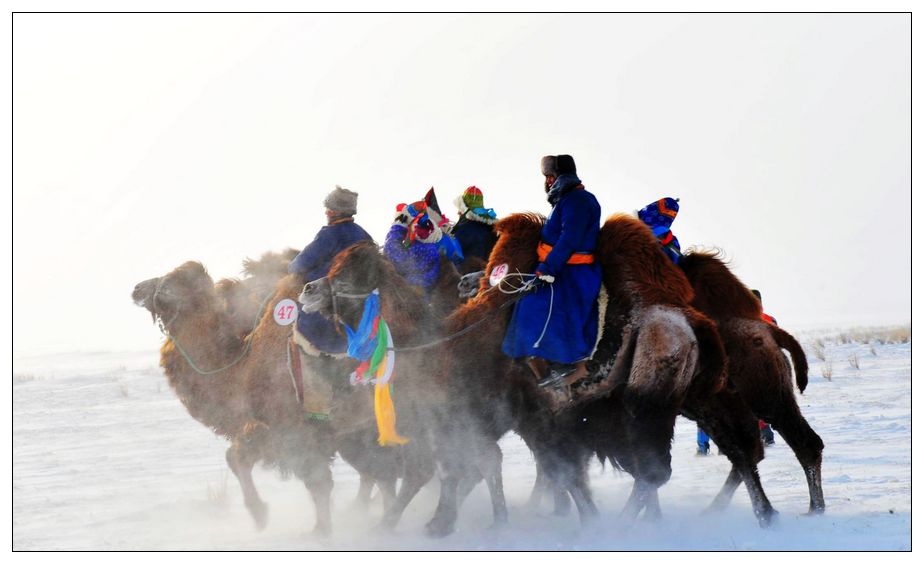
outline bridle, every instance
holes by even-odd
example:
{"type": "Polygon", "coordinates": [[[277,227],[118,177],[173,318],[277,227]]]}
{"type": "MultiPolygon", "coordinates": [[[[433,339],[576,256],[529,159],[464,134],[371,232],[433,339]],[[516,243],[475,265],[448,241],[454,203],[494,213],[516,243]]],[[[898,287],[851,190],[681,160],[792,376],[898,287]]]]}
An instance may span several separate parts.
{"type": "Polygon", "coordinates": [[[175,310],[170,320],[165,322],[161,313],[157,312],[157,298],[165,278],[161,277],[158,280],[151,298],[152,312],[156,318],[159,330],[166,336],[170,338],[169,331],[169,326],[175,321],[179,314],[179,307],[174,307],[175,310]]]}
{"type": "Polygon", "coordinates": [[[362,293],[338,292],[334,287],[330,280],[329,275],[307,283],[303,286],[302,293],[304,293],[310,285],[323,281],[330,293],[332,309],[332,319],[337,323],[343,324],[344,322],[340,314],[341,307],[338,304],[338,299],[364,300],[371,295],[373,291],[362,293]]]}

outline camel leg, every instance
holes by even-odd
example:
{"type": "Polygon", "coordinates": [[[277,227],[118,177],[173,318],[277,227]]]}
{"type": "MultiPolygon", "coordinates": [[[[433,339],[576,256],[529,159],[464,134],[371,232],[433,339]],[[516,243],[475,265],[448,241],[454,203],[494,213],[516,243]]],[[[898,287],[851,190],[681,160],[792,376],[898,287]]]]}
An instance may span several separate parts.
{"type": "MultiPolygon", "coordinates": [[[[717,394],[700,400],[693,418],[710,436],[718,447],[732,463],[734,471],[738,472],[748,491],[753,510],[761,527],[768,527],[775,521],[777,512],[772,506],[762,487],[756,465],[763,459],[764,450],[760,438],[757,419],[739,396],[727,390],[723,390],[717,394]]],[[[732,485],[732,477],[728,478],[719,497],[732,485]]]]}
{"type": "Polygon", "coordinates": [[[645,508],[644,519],[648,521],[658,521],[662,518],[662,514],[659,500],[658,489],[653,489],[649,494],[645,508]]]}
{"type": "Polygon", "coordinates": [[[428,447],[416,447],[411,444],[400,448],[405,449],[405,473],[396,497],[384,514],[379,527],[386,530],[391,530],[396,526],[407,506],[420,490],[432,477],[434,473],[434,462],[428,447]]]}
{"type": "Polygon", "coordinates": [[[554,504],[553,515],[561,517],[567,516],[570,512],[571,506],[571,499],[567,490],[559,487],[551,486],[553,489],[553,498],[554,504]]]}
{"type": "Polygon", "coordinates": [[[380,479],[375,481],[375,484],[378,488],[383,500],[383,510],[386,514],[396,502],[396,497],[397,479],[380,479]]]}
{"type": "Polygon", "coordinates": [[[538,444],[534,452],[541,467],[540,471],[545,475],[544,479],[555,494],[556,515],[566,514],[570,509],[570,502],[565,494],[569,494],[576,507],[582,524],[588,524],[597,518],[599,513],[593,500],[588,481],[586,467],[588,460],[584,452],[572,448],[574,444],[538,444]]]}
{"type": "Polygon", "coordinates": [[[706,511],[720,511],[725,509],[729,504],[735,492],[742,481],[740,473],[733,467],[720,491],[713,500],[706,511]]]}
{"type": "Polygon", "coordinates": [[[822,514],[825,510],[825,504],[821,480],[822,451],[824,447],[823,441],[814,431],[795,406],[788,409],[788,416],[774,418],[771,424],[780,434],[791,448],[802,466],[806,476],[810,497],[809,514],[822,514]]]}
{"type": "Polygon", "coordinates": [[[360,479],[359,488],[353,503],[354,506],[363,509],[368,509],[371,501],[373,488],[377,481],[371,476],[365,473],[360,473],[360,479]]]}
{"type": "Polygon", "coordinates": [[[620,519],[624,522],[634,521],[643,509],[649,505],[651,496],[656,494],[658,486],[650,482],[636,478],[628,499],[620,515],[620,519]]]}
{"type": "Polygon", "coordinates": [[[305,484],[315,505],[316,513],[316,523],[312,535],[326,537],[330,535],[332,531],[331,506],[331,492],[333,488],[333,481],[330,467],[325,463],[318,462],[311,467],[303,468],[299,473],[299,477],[305,484]]]}
{"type": "MultiPolygon", "coordinates": [[[[594,502],[585,476],[583,479],[575,479],[566,490],[574,501],[576,507],[582,524],[586,525],[592,523],[600,515],[594,502]]],[[[557,486],[556,490],[566,491],[557,486]]],[[[571,503],[568,503],[569,508],[571,503]]]]}
{"type": "Polygon", "coordinates": [[[536,478],[526,507],[533,512],[538,512],[543,499],[547,493],[552,492],[554,503],[553,515],[557,516],[566,516],[570,513],[571,505],[571,499],[570,495],[566,489],[556,486],[542,469],[542,465],[536,462],[536,478]]]}
{"type": "Polygon", "coordinates": [[[483,478],[480,473],[470,473],[460,479],[460,482],[458,488],[458,502],[461,508],[462,503],[467,499],[476,486],[480,483],[483,478]]]}
{"type": "Polygon", "coordinates": [[[526,505],[529,510],[535,512],[539,510],[545,493],[550,489],[550,484],[548,479],[542,469],[541,465],[536,460],[536,475],[533,487],[526,505]]]}
{"type": "Polygon", "coordinates": [[[246,447],[246,443],[235,442],[226,452],[226,460],[229,467],[238,480],[244,497],[245,505],[252,517],[258,530],[263,530],[266,526],[268,519],[268,506],[260,497],[255,487],[252,475],[252,469],[258,459],[257,455],[246,447]]]}
{"type": "Polygon", "coordinates": [[[434,517],[426,524],[426,531],[428,535],[435,538],[444,537],[451,533],[455,525],[458,511],[458,486],[460,479],[457,473],[446,473],[441,478],[441,486],[439,502],[434,517]]]}
{"type": "Polygon", "coordinates": [[[493,527],[499,527],[508,523],[508,515],[503,487],[502,474],[502,463],[503,455],[499,446],[495,443],[486,444],[478,461],[478,468],[485,480],[488,487],[491,499],[493,516],[493,527]]]}

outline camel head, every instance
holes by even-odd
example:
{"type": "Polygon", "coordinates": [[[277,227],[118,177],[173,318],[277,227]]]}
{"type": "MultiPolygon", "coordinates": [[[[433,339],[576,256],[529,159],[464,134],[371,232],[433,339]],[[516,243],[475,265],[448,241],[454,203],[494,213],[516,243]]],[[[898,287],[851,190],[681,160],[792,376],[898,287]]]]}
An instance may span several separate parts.
{"type": "MultiPolygon", "coordinates": [[[[495,229],[498,234],[498,240],[491,254],[486,271],[489,272],[498,265],[507,264],[509,273],[517,273],[532,274],[538,265],[537,248],[541,240],[541,232],[545,219],[542,215],[534,213],[517,213],[504,218],[495,225],[495,229]]],[[[483,289],[488,282],[486,278],[482,282],[483,289]]]]}
{"type": "Polygon", "coordinates": [[[168,325],[184,314],[201,313],[206,308],[211,308],[216,300],[215,288],[212,280],[201,263],[190,261],[183,264],[164,276],[143,281],[137,284],[131,296],[135,304],[148,310],[154,319],[160,318],[168,325]]]}
{"type": "Polygon", "coordinates": [[[421,320],[432,316],[422,294],[404,280],[389,260],[381,254],[375,242],[364,241],[351,246],[337,255],[326,277],[306,284],[299,298],[306,313],[319,312],[323,315],[355,327],[362,317],[366,297],[376,289],[380,292],[381,314],[387,321],[397,339],[419,330],[421,320]]]}
{"type": "Polygon", "coordinates": [[[374,243],[364,241],[347,248],[336,256],[326,277],[305,284],[298,300],[303,305],[302,310],[307,313],[318,312],[329,318],[338,318],[351,323],[357,321],[361,316],[365,298],[380,285],[384,277],[383,270],[391,264],[383,257],[374,243]]]}

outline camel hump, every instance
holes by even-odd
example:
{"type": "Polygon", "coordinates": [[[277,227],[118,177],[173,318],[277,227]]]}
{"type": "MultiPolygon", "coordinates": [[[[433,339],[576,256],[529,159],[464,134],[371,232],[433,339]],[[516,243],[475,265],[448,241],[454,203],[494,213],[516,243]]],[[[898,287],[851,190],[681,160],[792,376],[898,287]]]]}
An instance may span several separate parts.
{"type": "Polygon", "coordinates": [[[625,214],[617,214],[608,218],[601,229],[598,239],[597,257],[603,269],[609,290],[614,294],[617,287],[631,286],[641,300],[643,306],[658,305],[686,306],[693,301],[693,289],[684,274],[663,252],[658,241],[647,226],[637,219],[625,214]]]}
{"type": "Polygon", "coordinates": [[[734,317],[760,320],[761,308],[760,304],[749,288],[742,283],[731,271],[728,266],[720,257],[719,251],[697,251],[686,254],[681,262],[681,267],[693,288],[695,295],[692,306],[714,319],[725,319],[734,317]]]}
{"type": "Polygon", "coordinates": [[[796,339],[789,333],[773,324],[766,324],[770,329],[774,339],[778,346],[788,351],[793,359],[794,368],[796,383],[800,393],[804,392],[808,382],[807,374],[808,370],[807,360],[803,349],[796,339]]]}
{"type": "Polygon", "coordinates": [[[688,309],[687,318],[691,325],[700,351],[699,364],[699,370],[695,378],[694,386],[697,391],[711,396],[726,387],[727,381],[727,357],[723,342],[721,338],[716,325],[711,319],[692,309],[688,309]]]}

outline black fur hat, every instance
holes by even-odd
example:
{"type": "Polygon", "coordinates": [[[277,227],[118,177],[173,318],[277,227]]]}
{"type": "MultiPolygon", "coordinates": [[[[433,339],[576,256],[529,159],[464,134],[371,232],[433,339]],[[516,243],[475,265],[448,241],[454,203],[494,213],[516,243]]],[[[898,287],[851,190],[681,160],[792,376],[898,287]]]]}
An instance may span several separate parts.
{"type": "Polygon", "coordinates": [[[541,159],[541,171],[543,175],[557,177],[563,174],[571,174],[576,175],[576,166],[572,156],[566,154],[555,156],[546,156],[541,159]]]}

